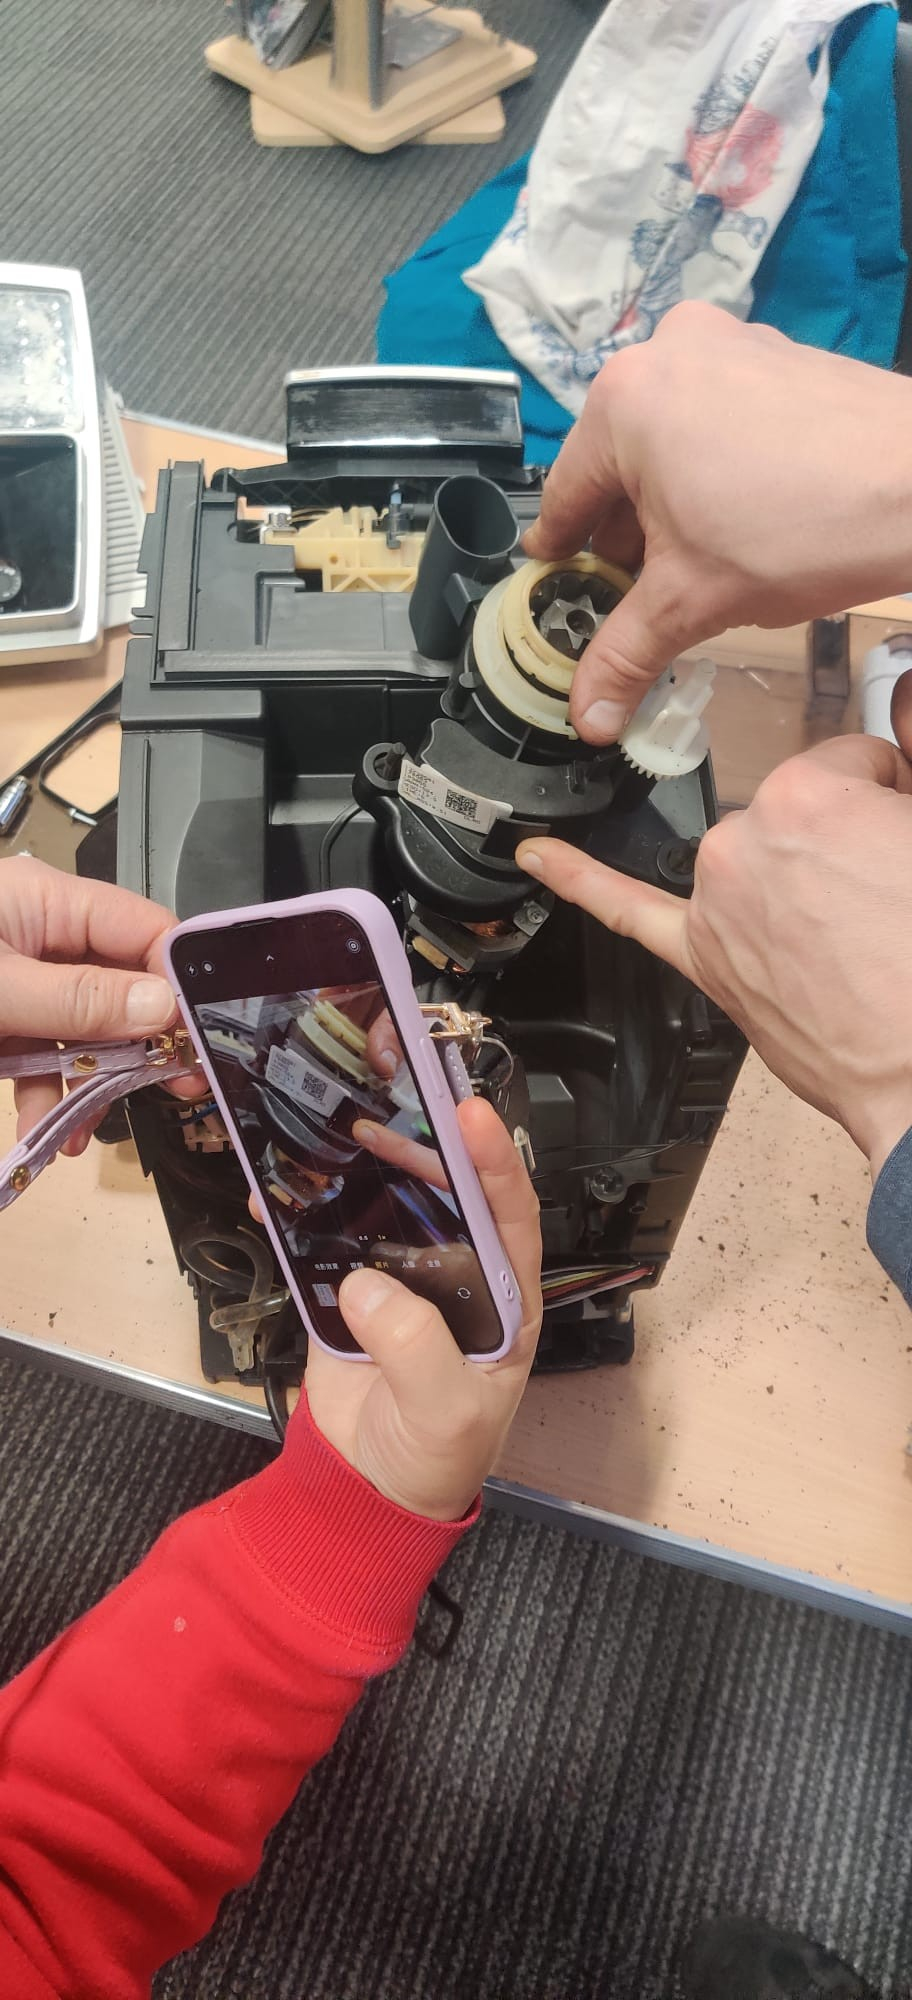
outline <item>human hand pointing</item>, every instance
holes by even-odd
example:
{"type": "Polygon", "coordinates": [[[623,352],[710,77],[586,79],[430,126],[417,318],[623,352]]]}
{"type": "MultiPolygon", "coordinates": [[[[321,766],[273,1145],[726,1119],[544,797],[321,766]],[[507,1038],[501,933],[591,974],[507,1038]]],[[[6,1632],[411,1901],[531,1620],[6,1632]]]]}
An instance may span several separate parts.
{"type": "MultiPolygon", "coordinates": [[[[890,1151],[912,1124],[912,766],[901,750],[877,737],[842,737],[784,763],[765,780],[747,811],[729,815],[705,836],[698,851],[692,899],[683,899],[627,877],[559,841],[535,840],[518,848],[518,863],[552,890],[678,968],[738,1022],[769,1067],[802,1097],[839,1121],[868,1156],[874,1178],[890,1151]]],[[[912,680],[894,699],[893,722],[899,742],[912,753],[912,680]]]]}

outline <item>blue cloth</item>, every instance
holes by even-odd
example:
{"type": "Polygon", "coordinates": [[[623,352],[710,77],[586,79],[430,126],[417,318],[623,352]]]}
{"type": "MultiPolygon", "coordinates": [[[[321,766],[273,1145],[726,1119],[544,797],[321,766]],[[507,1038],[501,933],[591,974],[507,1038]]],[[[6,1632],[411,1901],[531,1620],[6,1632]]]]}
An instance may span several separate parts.
{"type": "Polygon", "coordinates": [[[570,415],[506,349],[495,332],[481,299],[463,284],[461,274],[478,260],[508,221],[525,180],[529,154],[525,155],[487,184],[429,238],[405,265],[386,279],[386,300],[377,327],[378,361],[516,369],[522,380],[522,411],[527,463],[551,464],[572,422],[570,415]]]}
{"type": "MultiPolygon", "coordinates": [[[[753,318],[776,327],[797,340],[889,366],[896,351],[905,293],[906,261],[903,249],[893,78],[897,17],[890,5],[873,4],[842,21],[831,39],[831,78],[820,141],[792,203],[762,259],[756,275],[753,318]]],[[[551,463],[572,421],[568,412],[512,357],[497,336],[480,299],[462,283],[462,272],[477,262],[507,222],[526,178],[527,154],[483,187],[386,282],[387,295],[377,329],[379,361],[514,368],[520,373],[527,461],[551,463]]]]}
{"type": "Polygon", "coordinates": [[[867,1238],[870,1248],[901,1292],[907,1304],[912,1308],[912,1129],[893,1148],[879,1174],[870,1201],[867,1220],[867,1238]]]}
{"type": "Polygon", "coordinates": [[[791,206],[776,231],[755,275],[752,317],[802,342],[884,366],[892,365],[898,341],[907,280],[907,261],[902,245],[898,147],[893,78],[898,17],[889,6],[871,5],[842,21],[834,32],[830,46],[831,78],[820,139],[791,206]]]}

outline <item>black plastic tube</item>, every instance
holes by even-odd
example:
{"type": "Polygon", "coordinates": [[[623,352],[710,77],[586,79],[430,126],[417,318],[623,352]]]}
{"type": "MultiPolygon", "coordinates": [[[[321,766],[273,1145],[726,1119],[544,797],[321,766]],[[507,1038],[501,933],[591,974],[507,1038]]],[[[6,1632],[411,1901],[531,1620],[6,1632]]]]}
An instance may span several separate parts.
{"type": "Polygon", "coordinates": [[[443,660],[456,658],[473,595],[471,585],[492,585],[509,572],[519,537],[519,526],[509,501],[499,486],[481,475],[463,474],[446,479],[436,492],[410,607],[410,620],[417,647],[427,657],[443,660]],[[462,579],[470,588],[463,591],[452,579],[462,579]]]}

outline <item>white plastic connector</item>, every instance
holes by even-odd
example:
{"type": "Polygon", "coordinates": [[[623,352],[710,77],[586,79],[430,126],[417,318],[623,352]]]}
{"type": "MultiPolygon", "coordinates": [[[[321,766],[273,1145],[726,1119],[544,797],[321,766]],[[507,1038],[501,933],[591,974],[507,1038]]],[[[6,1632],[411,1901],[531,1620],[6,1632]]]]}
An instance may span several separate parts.
{"type": "Polygon", "coordinates": [[[861,697],[862,726],[865,733],[883,738],[892,743],[897,743],[890,716],[892,696],[897,681],[912,665],[912,632],[892,634],[887,640],[867,653],[863,663],[861,697]]]}
{"type": "Polygon", "coordinates": [[[710,699],[716,670],[710,659],[678,661],[662,675],[640,704],[620,737],[620,747],[634,768],[656,778],[675,778],[694,771],[706,756],[709,745],[708,731],[702,715],[710,699]]]}

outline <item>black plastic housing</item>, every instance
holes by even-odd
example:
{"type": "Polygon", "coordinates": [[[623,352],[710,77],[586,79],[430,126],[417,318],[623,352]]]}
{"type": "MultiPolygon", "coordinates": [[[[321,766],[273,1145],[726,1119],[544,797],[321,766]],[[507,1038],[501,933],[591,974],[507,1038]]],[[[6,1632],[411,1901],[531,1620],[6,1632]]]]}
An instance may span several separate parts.
{"type": "MultiPolygon", "coordinates": [[[[245,540],[237,532],[236,495],[246,478],[237,472],[207,488],[199,464],[177,464],[162,475],[142,547],[148,594],[129,644],[123,693],[118,879],[175,909],[180,916],[309,891],[330,882],[367,887],[398,908],[402,885],[383,834],[366,811],[344,821],[354,777],[377,744],[400,744],[415,756],[437,727],[451,669],[416,649],[404,595],[315,592],[296,578],[291,549],[245,540]]],[[[735,1027],[685,980],[630,941],[616,938],[576,910],[560,905],[510,963],[479,979],[469,999],[484,1008],[517,1058],[515,1103],[526,1112],[536,1159],[547,1269],[608,1264],[621,1271],[644,1266],[654,1283],[673,1247],[741,1063],[745,1046],[735,1027]]],[[[709,762],[689,777],[646,788],[606,782],[603,806],[580,832],[592,852],[636,877],[687,891],[690,850],[717,815],[709,762]]],[[[147,1092],[130,1111],[144,1166],[154,1174],[179,1259],[182,1235],[202,1218],[228,1230],[249,1226],[235,1162],[219,1155],[202,1166],[184,1149],[172,1101],[147,1092]]],[[[543,1358],[563,1367],[630,1355],[630,1287],[547,1316],[543,1358]]],[[[208,1291],[197,1282],[205,1369],[212,1377],[232,1372],[228,1349],[208,1332],[208,1291]]],[[[537,488],[525,472],[508,491],[521,528],[537,513],[537,488]]],[[[275,489],[295,493],[295,466],[272,473],[275,489]]],[[[415,977],[433,983],[429,966],[416,959],[415,977]]]]}

